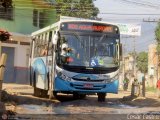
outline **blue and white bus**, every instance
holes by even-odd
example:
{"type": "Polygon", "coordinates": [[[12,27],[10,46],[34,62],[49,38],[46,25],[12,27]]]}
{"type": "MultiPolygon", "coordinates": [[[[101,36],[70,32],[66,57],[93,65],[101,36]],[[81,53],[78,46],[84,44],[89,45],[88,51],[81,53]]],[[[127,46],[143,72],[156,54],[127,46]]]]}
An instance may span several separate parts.
{"type": "Polygon", "coordinates": [[[55,97],[59,93],[73,94],[74,97],[84,97],[89,94],[98,94],[98,101],[104,101],[107,93],[118,93],[119,79],[118,81],[119,75],[120,59],[121,55],[120,35],[119,28],[115,25],[100,21],[86,20],[63,20],[44,28],[39,30],[32,33],[31,51],[30,58],[30,82],[34,89],[34,94],[37,96],[43,96],[49,94],[50,96],[54,95],[55,97]],[[46,54],[41,52],[46,48],[46,54]]]}

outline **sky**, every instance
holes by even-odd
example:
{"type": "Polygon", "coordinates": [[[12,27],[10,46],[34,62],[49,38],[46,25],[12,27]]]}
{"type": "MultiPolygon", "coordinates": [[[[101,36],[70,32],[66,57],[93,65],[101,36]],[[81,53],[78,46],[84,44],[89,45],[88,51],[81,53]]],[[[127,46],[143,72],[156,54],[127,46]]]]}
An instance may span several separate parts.
{"type": "Polygon", "coordinates": [[[160,18],[160,1],[158,0],[114,0],[97,0],[93,3],[95,3],[95,6],[99,8],[100,12],[98,15],[98,17],[102,18],[103,21],[119,23],[139,24],[141,25],[141,31],[142,29],[141,36],[137,36],[133,38],[134,37],[129,37],[125,36],[121,37],[121,40],[123,44],[125,51],[125,53],[132,52],[134,49],[134,40],[135,42],[135,48],[136,52],[147,51],[148,51],[148,45],[156,42],[154,32],[157,25],[157,22],[145,22],[142,20],[153,20],[158,21],[160,18]]]}

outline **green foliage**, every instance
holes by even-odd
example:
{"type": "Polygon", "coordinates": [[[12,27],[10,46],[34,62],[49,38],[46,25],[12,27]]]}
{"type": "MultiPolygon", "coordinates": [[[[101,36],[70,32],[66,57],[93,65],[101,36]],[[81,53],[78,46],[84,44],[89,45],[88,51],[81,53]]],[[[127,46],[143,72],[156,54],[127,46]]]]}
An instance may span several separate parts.
{"type": "Polygon", "coordinates": [[[157,43],[158,43],[157,48],[157,52],[160,53],[160,23],[159,21],[155,31],[155,35],[157,43]]]}
{"type": "Polygon", "coordinates": [[[56,6],[55,6],[58,16],[62,15],[63,16],[77,17],[82,18],[95,18],[99,12],[99,9],[98,8],[94,6],[94,4],[92,0],[56,0],[56,6]]]}
{"type": "Polygon", "coordinates": [[[160,43],[160,23],[159,21],[155,31],[155,34],[157,42],[160,43]]]}
{"type": "Polygon", "coordinates": [[[157,49],[157,53],[159,53],[160,55],[160,44],[157,44],[157,48],[155,49],[157,49]]]}
{"type": "Polygon", "coordinates": [[[146,87],[146,91],[148,92],[152,92],[156,93],[156,88],[154,87],[146,87]]]}
{"type": "Polygon", "coordinates": [[[144,52],[140,52],[142,53],[139,53],[136,59],[137,61],[137,68],[143,73],[147,73],[148,69],[148,53],[144,52]]]}
{"type": "Polygon", "coordinates": [[[137,56],[137,52],[132,52],[128,53],[129,55],[133,56],[137,56]]]}
{"type": "Polygon", "coordinates": [[[6,31],[1,31],[0,29],[0,41],[5,41],[9,40],[10,36],[10,34],[6,31]]]}

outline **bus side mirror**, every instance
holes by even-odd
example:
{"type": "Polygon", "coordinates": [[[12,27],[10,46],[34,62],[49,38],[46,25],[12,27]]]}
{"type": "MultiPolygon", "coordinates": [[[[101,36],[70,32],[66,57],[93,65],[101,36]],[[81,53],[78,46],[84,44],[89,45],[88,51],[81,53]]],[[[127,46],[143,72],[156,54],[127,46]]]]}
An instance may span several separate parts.
{"type": "Polygon", "coordinates": [[[56,31],[52,39],[52,43],[53,45],[57,45],[57,42],[59,38],[59,33],[60,32],[56,31]]]}
{"type": "Polygon", "coordinates": [[[122,60],[123,50],[122,49],[122,45],[120,42],[119,51],[120,58],[119,58],[121,62],[122,60]]]}

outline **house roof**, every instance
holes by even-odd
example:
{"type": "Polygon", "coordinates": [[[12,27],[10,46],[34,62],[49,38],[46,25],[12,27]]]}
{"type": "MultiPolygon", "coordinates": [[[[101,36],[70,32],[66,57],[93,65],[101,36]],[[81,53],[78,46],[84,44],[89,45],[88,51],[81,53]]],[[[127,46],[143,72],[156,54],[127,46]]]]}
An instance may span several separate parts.
{"type": "Polygon", "coordinates": [[[56,3],[55,2],[54,0],[32,0],[32,3],[34,3],[34,5],[39,7],[39,8],[43,7],[44,8],[49,8],[54,7],[52,6],[56,3]]]}
{"type": "Polygon", "coordinates": [[[52,8],[55,3],[55,1],[53,0],[13,0],[13,2],[15,6],[15,7],[19,8],[18,7],[26,8],[24,7],[29,8],[35,8],[35,6],[38,10],[38,8],[41,9],[48,8],[46,9],[51,9],[51,6],[52,8]]]}
{"type": "Polygon", "coordinates": [[[15,41],[26,42],[30,42],[31,38],[30,39],[30,35],[26,35],[18,33],[16,33],[12,32],[11,34],[11,36],[12,34],[11,39],[15,41]]]}

